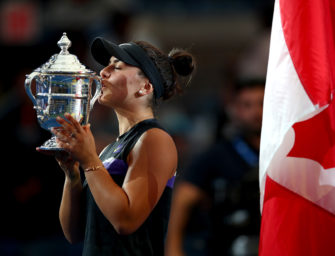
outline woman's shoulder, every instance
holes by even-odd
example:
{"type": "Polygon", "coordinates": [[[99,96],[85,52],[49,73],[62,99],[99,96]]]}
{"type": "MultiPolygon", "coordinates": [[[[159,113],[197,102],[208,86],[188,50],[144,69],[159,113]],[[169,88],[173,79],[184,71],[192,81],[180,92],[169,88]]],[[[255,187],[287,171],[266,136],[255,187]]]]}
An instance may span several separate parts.
{"type": "Polygon", "coordinates": [[[174,142],[172,137],[165,131],[159,128],[151,128],[142,134],[138,141],[132,150],[129,155],[129,163],[135,162],[139,160],[143,163],[143,161],[150,167],[149,169],[157,172],[158,170],[169,175],[165,177],[171,178],[176,170],[178,158],[177,150],[174,142]]]}
{"type": "Polygon", "coordinates": [[[139,139],[139,143],[142,144],[149,145],[155,148],[163,146],[168,147],[175,147],[175,144],[173,139],[169,133],[165,130],[162,129],[158,127],[154,127],[147,130],[143,133],[139,139]]]}
{"type": "Polygon", "coordinates": [[[177,151],[176,146],[172,137],[166,131],[159,128],[152,128],[145,131],[141,136],[136,144],[133,149],[134,154],[141,152],[145,154],[151,158],[155,158],[159,159],[163,158],[171,160],[175,158],[177,159],[177,151]]]}

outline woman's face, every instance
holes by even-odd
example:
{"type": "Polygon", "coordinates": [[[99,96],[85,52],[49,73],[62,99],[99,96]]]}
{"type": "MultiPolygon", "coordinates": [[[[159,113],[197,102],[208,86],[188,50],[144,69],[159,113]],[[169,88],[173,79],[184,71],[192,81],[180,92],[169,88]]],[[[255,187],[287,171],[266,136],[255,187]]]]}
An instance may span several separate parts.
{"type": "Polygon", "coordinates": [[[109,65],[104,68],[100,73],[102,80],[102,85],[101,94],[98,100],[100,104],[111,107],[120,107],[129,102],[132,102],[138,92],[145,82],[145,77],[141,75],[141,71],[138,67],[131,66],[121,61],[114,57],[111,57],[109,65]]]}

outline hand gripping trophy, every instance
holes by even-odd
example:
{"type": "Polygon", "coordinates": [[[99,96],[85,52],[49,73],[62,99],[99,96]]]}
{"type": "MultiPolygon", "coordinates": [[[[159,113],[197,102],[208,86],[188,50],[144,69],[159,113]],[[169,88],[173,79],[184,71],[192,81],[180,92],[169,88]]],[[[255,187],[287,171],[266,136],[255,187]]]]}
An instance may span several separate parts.
{"type": "MultiPolygon", "coordinates": [[[[86,68],[81,64],[76,56],[69,53],[68,48],[72,45],[65,32],[63,35],[57,44],[61,49],[60,53],[52,56],[49,61],[33,71],[32,73],[26,76],[25,85],[25,89],[32,102],[37,113],[37,118],[39,123],[42,128],[50,131],[52,127],[58,127],[60,126],[56,119],[57,115],[63,117],[65,113],[69,113],[82,125],[88,124],[89,114],[92,109],[95,102],[100,94],[101,87],[100,78],[96,73],[86,68]],[[32,94],[31,85],[34,78],[36,90],[35,95],[32,94]],[[94,96],[92,98],[92,89],[94,82],[96,83],[94,96]]],[[[39,148],[45,150],[63,150],[57,145],[55,136],[53,136],[39,148]]]]}

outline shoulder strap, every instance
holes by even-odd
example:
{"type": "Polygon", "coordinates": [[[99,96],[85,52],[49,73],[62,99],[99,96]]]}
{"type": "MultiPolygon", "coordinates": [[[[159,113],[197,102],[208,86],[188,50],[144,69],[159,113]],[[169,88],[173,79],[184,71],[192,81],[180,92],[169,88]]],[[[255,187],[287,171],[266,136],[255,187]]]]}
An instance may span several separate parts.
{"type": "Polygon", "coordinates": [[[126,161],[128,155],[135,145],[138,140],[142,135],[145,132],[150,129],[154,128],[158,128],[163,130],[166,131],[157,121],[156,119],[149,119],[141,122],[137,124],[130,130],[119,139],[119,145],[123,145],[119,147],[121,147],[119,158],[125,161],[126,161]]]}

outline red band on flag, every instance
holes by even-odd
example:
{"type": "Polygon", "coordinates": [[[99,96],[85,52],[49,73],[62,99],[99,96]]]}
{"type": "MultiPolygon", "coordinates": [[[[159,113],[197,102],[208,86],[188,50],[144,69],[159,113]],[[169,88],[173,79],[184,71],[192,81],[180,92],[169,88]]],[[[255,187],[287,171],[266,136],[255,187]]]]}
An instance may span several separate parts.
{"type": "Polygon", "coordinates": [[[292,60],[301,82],[305,89],[313,104],[319,104],[319,106],[323,106],[329,103],[331,99],[331,94],[334,90],[335,74],[334,70],[335,64],[335,42],[334,38],[335,32],[335,5],[333,0],[280,0],[280,6],[283,29],[286,43],[290,53],[292,60]]]}

